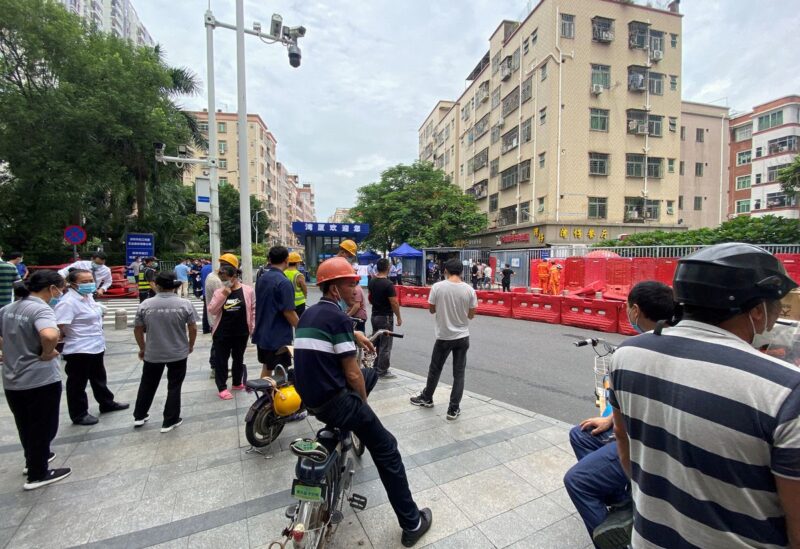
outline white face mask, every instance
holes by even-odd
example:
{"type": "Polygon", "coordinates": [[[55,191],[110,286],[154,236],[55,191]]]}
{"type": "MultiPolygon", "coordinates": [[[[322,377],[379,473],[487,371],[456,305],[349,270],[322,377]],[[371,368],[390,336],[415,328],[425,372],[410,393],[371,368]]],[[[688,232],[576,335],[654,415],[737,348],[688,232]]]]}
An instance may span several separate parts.
{"type": "Polygon", "coordinates": [[[773,330],[768,330],[768,317],[766,303],[762,303],[765,317],[765,323],[763,331],[757,332],[752,318],[748,315],[754,335],[751,345],[755,348],[760,350],[771,344],[775,334],[773,330]]]}

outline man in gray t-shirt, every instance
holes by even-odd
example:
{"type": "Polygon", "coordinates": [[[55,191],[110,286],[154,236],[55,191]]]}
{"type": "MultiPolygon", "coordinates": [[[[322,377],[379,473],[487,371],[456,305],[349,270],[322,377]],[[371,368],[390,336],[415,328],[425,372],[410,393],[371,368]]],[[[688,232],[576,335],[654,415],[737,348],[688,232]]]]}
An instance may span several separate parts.
{"type": "Polygon", "coordinates": [[[414,406],[433,407],[432,397],[436,388],[445,362],[450,353],[453,352],[453,383],[447,415],[447,420],[455,420],[460,414],[460,401],[463,395],[467,351],[469,347],[469,322],[475,315],[477,307],[477,296],[473,288],[461,280],[463,266],[458,259],[450,259],[445,264],[445,280],[434,284],[429,295],[429,311],[436,316],[435,331],[436,340],[434,346],[425,389],[417,396],[409,399],[414,406]]]}
{"type": "Polygon", "coordinates": [[[191,303],[186,299],[181,298],[174,293],[181,283],[173,272],[162,272],[155,276],[156,295],[140,304],[136,314],[134,335],[139,348],[139,358],[143,359],[142,376],[134,411],[134,427],[142,427],[150,417],[148,413],[165,367],[167,371],[168,386],[161,432],[165,434],[182,423],[180,416],[180,396],[182,385],[186,372],[188,355],[192,352],[196,338],[198,317],[191,303]]]}

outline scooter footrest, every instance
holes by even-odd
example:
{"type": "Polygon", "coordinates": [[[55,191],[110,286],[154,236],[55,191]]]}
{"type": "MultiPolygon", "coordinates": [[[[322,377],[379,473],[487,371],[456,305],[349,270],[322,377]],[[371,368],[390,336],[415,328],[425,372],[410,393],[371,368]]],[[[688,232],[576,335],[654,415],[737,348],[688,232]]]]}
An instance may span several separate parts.
{"type": "Polygon", "coordinates": [[[285,517],[289,519],[294,519],[294,518],[297,513],[298,506],[299,505],[296,504],[288,506],[285,510],[285,517]]]}
{"type": "Polygon", "coordinates": [[[367,497],[354,493],[352,493],[348,500],[351,507],[358,510],[364,510],[367,505],[367,497]]]}
{"type": "Polygon", "coordinates": [[[336,525],[340,524],[343,520],[344,517],[342,512],[338,510],[335,510],[331,515],[330,521],[332,525],[336,525]]]}

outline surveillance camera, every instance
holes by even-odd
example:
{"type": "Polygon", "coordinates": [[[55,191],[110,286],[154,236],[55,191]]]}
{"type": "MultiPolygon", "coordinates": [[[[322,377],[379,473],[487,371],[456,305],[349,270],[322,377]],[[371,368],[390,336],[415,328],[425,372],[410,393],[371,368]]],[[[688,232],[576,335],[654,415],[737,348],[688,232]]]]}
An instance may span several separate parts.
{"type": "Polygon", "coordinates": [[[297,38],[304,37],[306,33],[306,28],[303,26],[297,26],[299,27],[294,27],[290,29],[294,37],[297,38]]]}
{"type": "Polygon", "coordinates": [[[153,144],[154,149],[157,154],[163,154],[163,153],[165,147],[165,143],[155,142],[153,144]]]}
{"type": "Polygon", "coordinates": [[[254,22],[253,23],[253,30],[258,33],[260,33],[262,28],[261,25],[261,23],[257,21],[256,21],[254,22]]]}
{"type": "Polygon", "coordinates": [[[278,14],[273,14],[271,19],[270,34],[273,38],[279,39],[281,37],[283,24],[282,23],[282,17],[278,14]]]}
{"type": "Polygon", "coordinates": [[[301,56],[302,56],[300,48],[297,45],[293,44],[288,47],[288,52],[289,62],[292,67],[296,68],[300,66],[301,62],[301,56]]]}
{"type": "Polygon", "coordinates": [[[296,27],[283,27],[283,38],[290,42],[296,43],[298,39],[304,37],[306,33],[306,28],[302,26],[296,27]]]}
{"type": "Polygon", "coordinates": [[[188,156],[188,147],[185,145],[179,145],[178,148],[178,156],[180,157],[184,157],[188,156]]]}

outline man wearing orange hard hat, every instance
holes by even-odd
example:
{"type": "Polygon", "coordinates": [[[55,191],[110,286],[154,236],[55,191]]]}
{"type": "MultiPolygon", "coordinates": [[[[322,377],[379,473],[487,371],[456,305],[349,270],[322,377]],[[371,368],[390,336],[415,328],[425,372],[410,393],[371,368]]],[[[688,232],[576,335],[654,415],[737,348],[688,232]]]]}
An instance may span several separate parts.
{"type": "Polygon", "coordinates": [[[377,383],[377,371],[373,369],[361,369],[357,361],[357,345],[352,322],[342,307],[352,307],[360,278],[354,271],[352,265],[343,257],[335,257],[322,262],[317,271],[317,283],[323,295],[319,302],[307,309],[297,325],[294,344],[295,386],[308,410],[329,428],[338,428],[342,431],[352,431],[363,442],[370,453],[402,530],[401,543],[407,547],[413,546],[430,527],[432,518],[430,509],[420,510],[412,498],[405,470],[395,437],[382,424],[367,402],[367,396],[377,383]]]}

